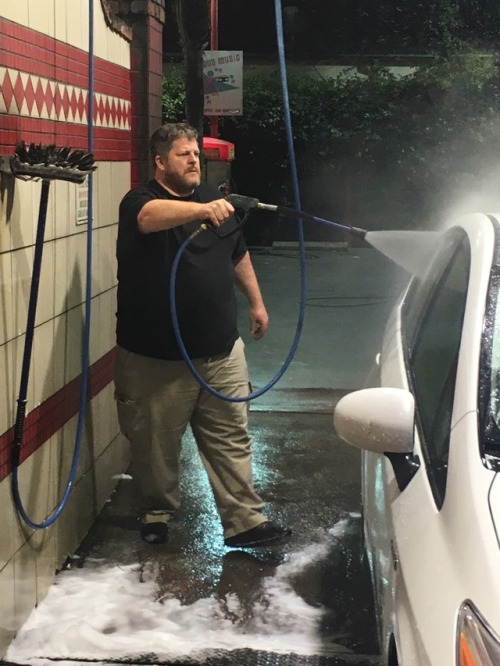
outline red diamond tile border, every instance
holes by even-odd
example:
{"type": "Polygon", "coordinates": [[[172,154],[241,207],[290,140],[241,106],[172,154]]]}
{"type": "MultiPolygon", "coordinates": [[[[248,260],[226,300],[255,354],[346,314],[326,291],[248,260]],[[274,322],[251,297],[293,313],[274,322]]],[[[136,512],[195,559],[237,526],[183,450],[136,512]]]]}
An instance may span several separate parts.
{"type": "MultiPolygon", "coordinates": [[[[88,144],[88,109],[89,63],[88,52],[0,16],[0,153],[9,154],[19,139],[31,142],[66,144],[74,148],[86,148],[88,144]]],[[[97,160],[130,161],[130,138],[132,125],[130,69],[96,56],[94,62],[94,153],[97,160]]]]}
{"type": "MultiPolygon", "coordinates": [[[[10,68],[0,66],[0,113],[10,114],[39,119],[54,120],[87,125],[88,91],[82,88],[10,68]]],[[[131,129],[131,104],[129,100],[102,93],[94,93],[95,126],[127,131],[131,129]]]]}

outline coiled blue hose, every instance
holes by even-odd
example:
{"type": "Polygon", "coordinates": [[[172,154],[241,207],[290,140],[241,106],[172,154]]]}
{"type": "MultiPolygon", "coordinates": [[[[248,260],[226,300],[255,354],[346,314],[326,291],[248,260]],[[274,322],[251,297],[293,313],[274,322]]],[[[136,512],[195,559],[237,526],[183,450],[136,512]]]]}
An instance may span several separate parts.
{"type": "MultiPolygon", "coordinates": [[[[208,384],[198,372],[188,354],[183,342],[177,315],[176,300],[176,286],[179,263],[186,248],[194,237],[206,228],[206,224],[202,226],[183,242],[177,253],[173,263],[170,284],[170,308],[175,336],[182,355],[192,374],[204,389],[216,397],[231,402],[244,402],[252,400],[264,394],[277,383],[289,366],[296,352],[301,336],[305,314],[305,308],[307,288],[307,276],[303,223],[301,219],[297,217],[299,244],[300,270],[300,296],[298,320],[293,340],[288,354],[282,366],[275,376],[263,387],[243,397],[235,397],[226,395],[216,390],[208,384]]],[[[292,175],[295,206],[297,210],[301,211],[301,206],[294,147],[287,81],[282,16],[281,4],[280,0],[275,0],[275,6],[278,49],[283,93],[285,120],[292,175]]]]}

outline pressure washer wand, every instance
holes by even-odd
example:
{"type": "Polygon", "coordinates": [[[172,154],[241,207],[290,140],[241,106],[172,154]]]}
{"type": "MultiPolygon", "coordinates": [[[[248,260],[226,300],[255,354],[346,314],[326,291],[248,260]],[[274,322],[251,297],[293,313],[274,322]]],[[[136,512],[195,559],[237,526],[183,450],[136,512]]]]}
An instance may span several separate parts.
{"type": "Polygon", "coordinates": [[[342,231],[351,233],[364,239],[368,231],[357,227],[353,227],[336,222],[317,217],[307,213],[283,206],[263,203],[259,199],[237,194],[229,194],[227,197],[228,201],[236,208],[248,213],[252,209],[256,208],[258,209],[276,212],[287,217],[299,217],[303,219],[322,223],[333,226],[342,231]]]}

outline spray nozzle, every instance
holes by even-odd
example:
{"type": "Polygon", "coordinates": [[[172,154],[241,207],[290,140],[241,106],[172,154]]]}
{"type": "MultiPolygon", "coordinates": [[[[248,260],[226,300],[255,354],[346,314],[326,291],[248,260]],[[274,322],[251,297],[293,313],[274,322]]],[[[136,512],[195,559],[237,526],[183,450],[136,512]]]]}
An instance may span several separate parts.
{"type": "Polygon", "coordinates": [[[253,208],[257,207],[259,203],[259,199],[247,196],[236,194],[229,194],[226,199],[237,209],[242,210],[246,212],[253,208]]]}

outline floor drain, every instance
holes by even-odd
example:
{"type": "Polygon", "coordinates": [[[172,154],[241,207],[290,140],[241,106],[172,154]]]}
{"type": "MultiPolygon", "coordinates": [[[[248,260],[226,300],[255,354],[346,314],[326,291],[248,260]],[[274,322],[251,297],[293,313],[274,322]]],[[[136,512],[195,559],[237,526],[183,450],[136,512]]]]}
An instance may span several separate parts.
{"type": "MultiPolygon", "coordinates": [[[[163,660],[152,654],[144,654],[141,658],[127,659],[74,659],[70,657],[58,658],[45,657],[45,664],[56,664],[60,661],[76,666],[95,663],[101,666],[115,666],[119,665],[134,666],[380,666],[380,659],[374,656],[364,655],[345,654],[337,656],[306,656],[293,653],[285,654],[254,650],[246,648],[237,650],[212,652],[207,658],[199,656],[195,661],[177,660],[163,660]]],[[[0,666],[24,666],[24,665],[0,660],[0,666]]]]}

